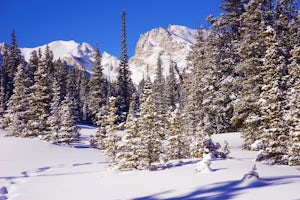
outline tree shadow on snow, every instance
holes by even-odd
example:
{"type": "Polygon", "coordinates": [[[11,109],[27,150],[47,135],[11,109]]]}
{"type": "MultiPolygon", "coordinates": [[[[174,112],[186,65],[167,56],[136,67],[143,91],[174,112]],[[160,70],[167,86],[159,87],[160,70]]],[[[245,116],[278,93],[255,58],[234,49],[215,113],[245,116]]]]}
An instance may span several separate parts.
{"type": "Polygon", "coordinates": [[[176,197],[162,198],[158,197],[162,194],[166,194],[172,192],[170,191],[163,192],[151,196],[147,196],[133,199],[134,200],[156,200],[160,199],[169,200],[221,200],[227,200],[232,199],[236,197],[244,191],[248,190],[248,189],[265,187],[275,185],[280,185],[292,183],[294,182],[293,179],[300,179],[300,176],[282,176],[280,177],[275,177],[262,179],[244,184],[245,183],[243,179],[234,181],[222,182],[209,185],[211,186],[204,187],[197,189],[192,192],[185,195],[177,196],[176,197]]]}

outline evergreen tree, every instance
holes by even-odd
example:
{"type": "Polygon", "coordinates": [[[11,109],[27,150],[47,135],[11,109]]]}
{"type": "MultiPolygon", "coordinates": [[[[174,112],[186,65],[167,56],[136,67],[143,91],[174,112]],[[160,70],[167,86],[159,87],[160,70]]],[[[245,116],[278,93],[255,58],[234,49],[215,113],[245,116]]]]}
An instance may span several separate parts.
{"type": "Polygon", "coordinates": [[[62,104],[60,112],[61,120],[61,124],[58,136],[58,140],[60,143],[64,143],[68,145],[72,142],[76,140],[79,136],[79,131],[77,127],[76,126],[75,121],[73,117],[71,101],[70,97],[67,95],[63,101],[62,104]]]}
{"type": "Polygon", "coordinates": [[[151,82],[149,77],[145,82],[144,93],[141,98],[140,113],[139,119],[140,131],[141,139],[145,146],[145,148],[140,158],[139,169],[151,169],[155,167],[154,164],[155,162],[159,161],[160,157],[163,152],[162,149],[161,138],[160,133],[156,131],[157,121],[156,122],[157,116],[155,110],[155,106],[153,100],[152,91],[152,87],[151,82]]]}
{"type": "Polygon", "coordinates": [[[24,62],[24,58],[21,55],[20,49],[18,47],[15,34],[15,31],[13,31],[11,35],[11,43],[9,47],[8,56],[9,54],[9,60],[8,65],[6,69],[7,79],[7,83],[6,102],[10,98],[13,93],[13,87],[14,89],[13,83],[14,85],[14,79],[18,66],[24,62]]]}
{"type": "Polygon", "coordinates": [[[168,119],[168,125],[166,133],[168,142],[168,151],[167,149],[169,159],[179,159],[184,158],[188,156],[187,149],[184,139],[183,132],[180,124],[179,113],[179,106],[176,106],[175,110],[171,112],[171,110],[168,119]]]}
{"type": "Polygon", "coordinates": [[[116,110],[116,98],[114,97],[110,97],[109,100],[109,112],[107,118],[107,122],[108,126],[106,128],[107,132],[106,136],[104,140],[105,146],[105,153],[107,157],[107,158],[111,165],[115,165],[116,164],[116,160],[117,148],[116,144],[118,140],[118,138],[116,134],[117,128],[115,124],[117,119],[116,110]]]}
{"type": "Polygon", "coordinates": [[[49,126],[48,129],[50,139],[49,137],[49,139],[55,142],[58,142],[58,136],[61,126],[61,115],[60,109],[61,111],[60,98],[60,86],[57,80],[55,78],[52,83],[52,99],[50,105],[51,106],[50,115],[47,122],[49,126]]]}
{"type": "Polygon", "coordinates": [[[125,133],[121,141],[118,145],[118,152],[116,156],[117,161],[118,161],[117,165],[118,169],[123,170],[127,170],[138,169],[140,164],[140,160],[146,150],[145,151],[144,145],[141,139],[141,134],[140,136],[139,128],[138,119],[134,117],[133,103],[132,105],[131,103],[130,111],[127,117],[126,123],[125,126],[125,133]]]}
{"type": "Polygon", "coordinates": [[[98,149],[103,150],[105,149],[105,139],[107,135],[107,129],[109,125],[108,122],[108,107],[106,106],[102,106],[99,113],[96,115],[97,119],[96,124],[98,126],[96,134],[96,144],[98,149]]]}
{"type": "Polygon", "coordinates": [[[27,130],[27,125],[28,119],[27,115],[28,109],[28,101],[27,97],[29,93],[29,88],[26,87],[28,79],[26,79],[25,71],[24,69],[24,65],[20,64],[18,67],[16,75],[14,79],[14,87],[13,94],[9,100],[8,104],[8,108],[5,115],[6,128],[4,129],[6,130],[8,135],[11,136],[23,136],[26,134],[27,130]]]}
{"type": "Polygon", "coordinates": [[[174,70],[173,62],[170,62],[169,69],[169,73],[167,77],[166,78],[166,86],[165,97],[166,105],[168,108],[175,109],[175,105],[177,101],[178,91],[177,92],[178,87],[175,75],[174,70]]]}
{"type": "Polygon", "coordinates": [[[88,122],[90,117],[89,102],[89,79],[86,71],[84,70],[80,72],[80,89],[79,93],[80,99],[80,109],[81,107],[80,115],[80,119],[85,122],[88,122]]]}
{"type": "Polygon", "coordinates": [[[95,51],[95,54],[94,59],[95,59],[93,68],[93,72],[89,82],[90,93],[89,102],[90,100],[89,107],[94,122],[96,119],[96,114],[100,112],[102,105],[103,107],[106,103],[106,99],[105,90],[107,90],[105,82],[105,78],[103,72],[103,68],[101,62],[101,57],[98,46],[97,44],[95,51]]]}
{"type": "Polygon", "coordinates": [[[32,87],[30,86],[34,85],[34,75],[37,70],[38,66],[39,60],[37,53],[38,52],[34,50],[34,51],[31,52],[31,56],[26,70],[26,73],[30,81],[29,80],[29,85],[26,87],[32,87]]]}
{"type": "Polygon", "coordinates": [[[291,63],[288,67],[289,71],[289,80],[288,84],[289,88],[287,95],[289,97],[289,101],[287,103],[287,113],[285,117],[286,121],[290,128],[289,133],[290,140],[289,142],[288,149],[289,165],[300,165],[300,109],[300,103],[299,105],[300,97],[300,76],[299,78],[300,70],[300,46],[295,46],[291,52],[291,60],[290,58],[291,63]]]}
{"type": "Polygon", "coordinates": [[[75,121],[79,121],[80,117],[80,110],[79,98],[80,100],[79,91],[79,85],[78,81],[79,73],[80,72],[79,69],[77,69],[73,67],[74,68],[70,68],[67,78],[67,96],[68,94],[71,102],[71,110],[73,114],[72,114],[74,118],[75,121]]]}
{"type": "Polygon", "coordinates": [[[9,59],[8,48],[6,44],[4,43],[2,50],[2,57],[1,74],[1,80],[0,101],[0,113],[2,118],[4,114],[4,113],[7,108],[7,104],[8,98],[9,98],[7,93],[8,81],[8,75],[9,59]]]}
{"type": "Polygon", "coordinates": [[[242,130],[242,137],[245,139],[243,147],[250,148],[250,146],[258,137],[257,127],[260,127],[260,116],[261,114],[259,109],[260,105],[256,98],[260,96],[262,84],[261,68],[263,64],[261,59],[264,57],[265,51],[263,32],[266,28],[264,20],[266,9],[266,2],[263,0],[250,0],[246,7],[246,12],[241,15],[241,27],[239,31],[241,35],[241,41],[239,45],[238,51],[241,61],[236,68],[236,73],[241,75],[240,76],[235,84],[241,86],[240,95],[238,101],[235,102],[234,107],[234,115],[232,119],[233,126],[234,125],[242,130]]]}
{"type": "Polygon", "coordinates": [[[48,68],[45,67],[44,63],[41,59],[39,62],[38,68],[35,74],[34,79],[35,83],[30,88],[32,92],[28,98],[29,105],[28,116],[29,117],[28,124],[28,132],[24,135],[27,137],[35,137],[40,136],[44,139],[48,139],[47,131],[47,122],[49,115],[50,110],[51,94],[51,83],[48,68]]]}
{"type": "Polygon", "coordinates": [[[265,36],[265,42],[267,49],[262,68],[263,78],[263,84],[260,102],[261,124],[259,128],[262,133],[260,137],[262,138],[263,146],[262,152],[258,156],[258,160],[267,162],[271,164],[288,164],[287,158],[288,132],[287,126],[283,118],[283,110],[284,102],[283,85],[282,81],[283,73],[285,67],[285,63],[283,54],[277,42],[278,40],[275,33],[274,28],[268,27],[266,31],[264,32],[265,36]]]}
{"type": "Polygon", "coordinates": [[[297,22],[298,8],[297,4],[298,4],[297,0],[278,0],[276,1],[275,12],[275,16],[274,25],[278,38],[280,38],[279,44],[283,49],[283,51],[286,63],[288,63],[288,59],[289,59],[291,55],[290,54],[291,49],[294,47],[295,43],[296,42],[294,42],[297,37],[292,37],[297,31],[297,26],[300,27],[299,26],[299,21],[297,25],[297,22]]]}
{"type": "Polygon", "coordinates": [[[118,76],[117,79],[117,86],[116,90],[117,94],[117,102],[118,114],[120,122],[124,122],[126,119],[128,113],[131,100],[133,92],[133,84],[131,78],[131,71],[129,70],[128,61],[127,51],[126,36],[126,29],[125,12],[123,9],[122,14],[122,34],[121,39],[122,53],[118,76]]]}
{"type": "Polygon", "coordinates": [[[66,64],[59,59],[54,62],[54,77],[57,81],[59,85],[60,91],[59,93],[60,97],[60,103],[62,102],[67,94],[67,82],[68,72],[66,64]]]}
{"type": "Polygon", "coordinates": [[[166,114],[165,95],[165,82],[163,74],[162,63],[160,56],[159,55],[157,62],[157,67],[156,69],[154,81],[152,86],[153,88],[152,89],[153,93],[152,96],[155,107],[156,117],[157,126],[155,127],[158,133],[159,132],[164,138],[164,125],[166,122],[166,114]]]}

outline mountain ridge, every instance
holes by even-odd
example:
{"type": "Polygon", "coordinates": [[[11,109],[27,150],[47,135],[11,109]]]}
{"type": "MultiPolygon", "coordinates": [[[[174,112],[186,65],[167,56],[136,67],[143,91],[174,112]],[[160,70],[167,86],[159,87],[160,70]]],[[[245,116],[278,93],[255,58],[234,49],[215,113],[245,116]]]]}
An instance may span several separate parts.
{"type": "MultiPolygon", "coordinates": [[[[158,57],[160,55],[163,63],[164,76],[168,74],[168,68],[171,60],[177,62],[179,69],[183,69],[187,64],[185,58],[187,54],[190,50],[190,46],[195,43],[195,38],[196,30],[180,25],[170,25],[166,28],[159,27],[152,29],[145,33],[141,34],[139,40],[137,41],[134,55],[129,60],[129,67],[132,72],[132,79],[135,84],[138,84],[141,79],[146,75],[146,68],[149,67],[149,74],[152,79],[154,78],[154,73],[158,57]]],[[[82,70],[87,70],[91,74],[94,60],[94,48],[89,44],[85,42],[79,43],[73,40],[66,41],[62,40],[56,40],[44,45],[32,48],[20,48],[21,53],[28,63],[32,51],[40,49],[43,53],[47,45],[52,52],[55,60],[59,58],[71,66],[77,67],[82,70]]],[[[104,51],[102,54],[102,62],[104,73],[109,79],[113,80],[117,79],[118,68],[120,61],[117,57],[104,51]]],[[[0,52],[3,45],[3,43],[0,43],[0,52]]]]}

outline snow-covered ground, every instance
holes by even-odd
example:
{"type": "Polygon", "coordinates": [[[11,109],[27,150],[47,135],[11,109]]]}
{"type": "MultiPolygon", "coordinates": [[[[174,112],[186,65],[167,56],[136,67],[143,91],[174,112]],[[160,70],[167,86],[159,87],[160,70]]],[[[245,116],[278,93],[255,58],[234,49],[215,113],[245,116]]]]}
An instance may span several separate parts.
{"type": "Polygon", "coordinates": [[[281,166],[272,166],[256,163],[259,178],[242,178],[253,168],[256,152],[244,151],[240,149],[241,140],[238,133],[231,133],[214,136],[214,140],[222,144],[225,138],[230,145],[232,159],[222,160],[215,159],[211,161],[210,169],[204,173],[196,172],[197,164],[201,159],[175,160],[168,163],[166,169],[158,171],[140,171],[116,172],[109,170],[104,155],[95,149],[87,148],[87,136],[95,132],[95,127],[81,126],[81,131],[83,138],[82,143],[76,144],[72,148],[50,144],[36,139],[12,138],[3,137],[3,130],[0,134],[0,200],[6,199],[13,200],[66,200],[99,199],[103,200],[118,199],[136,199],[143,200],[166,199],[199,199],[203,200],[214,199],[224,200],[229,199],[255,200],[262,199],[295,200],[300,199],[300,171],[297,167],[281,166]]]}

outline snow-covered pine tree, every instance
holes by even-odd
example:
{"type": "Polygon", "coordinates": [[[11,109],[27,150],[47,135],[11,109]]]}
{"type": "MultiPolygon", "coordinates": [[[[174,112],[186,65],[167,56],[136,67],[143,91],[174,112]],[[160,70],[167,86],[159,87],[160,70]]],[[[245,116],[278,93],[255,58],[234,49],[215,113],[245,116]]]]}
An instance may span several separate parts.
{"type": "Polygon", "coordinates": [[[54,74],[55,78],[59,84],[60,90],[60,104],[63,101],[67,93],[67,82],[68,72],[67,67],[65,63],[59,59],[54,62],[55,73],[54,74]]]}
{"type": "Polygon", "coordinates": [[[8,65],[6,69],[7,77],[7,84],[6,101],[8,101],[10,97],[11,97],[13,93],[14,83],[14,78],[18,68],[19,64],[23,64],[24,63],[24,59],[19,48],[18,47],[16,39],[15,31],[13,30],[11,34],[11,43],[8,50],[9,60],[8,65]]]}
{"type": "Polygon", "coordinates": [[[107,99],[106,98],[105,90],[107,90],[105,82],[105,78],[103,72],[103,68],[101,62],[101,56],[100,54],[98,45],[96,45],[95,53],[94,58],[95,59],[93,68],[93,72],[89,82],[90,93],[89,94],[89,108],[92,115],[92,119],[95,123],[96,119],[96,115],[100,112],[102,106],[103,107],[106,103],[107,99]]]}
{"type": "Polygon", "coordinates": [[[155,110],[155,106],[152,98],[152,86],[149,76],[145,82],[144,92],[141,98],[140,112],[139,117],[139,125],[140,129],[139,131],[142,138],[141,139],[145,146],[145,152],[142,153],[143,156],[140,156],[140,162],[138,168],[141,169],[151,169],[155,168],[154,163],[158,161],[163,153],[161,139],[159,132],[157,132],[155,127],[157,126],[156,118],[157,116],[155,110]]]}
{"type": "Polygon", "coordinates": [[[274,13],[275,16],[274,25],[277,36],[281,39],[278,41],[280,46],[283,48],[283,51],[286,63],[289,63],[288,59],[289,59],[291,55],[290,52],[293,47],[294,47],[295,43],[295,39],[296,41],[299,36],[294,36],[297,31],[297,27],[299,27],[299,21],[297,24],[297,17],[299,8],[297,4],[298,4],[299,0],[277,0],[274,13]]]}
{"type": "Polygon", "coordinates": [[[284,110],[283,112],[284,104],[284,95],[283,91],[284,87],[283,78],[283,73],[286,66],[282,50],[279,46],[278,39],[274,30],[272,27],[268,26],[264,33],[265,37],[265,44],[267,48],[266,54],[263,60],[262,72],[263,78],[263,83],[262,90],[259,102],[260,102],[260,106],[259,110],[261,114],[260,118],[261,122],[259,127],[256,128],[262,134],[259,136],[255,136],[262,140],[263,148],[257,158],[257,160],[266,162],[272,164],[288,164],[287,155],[288,143],[289,139],[288,132],[288,128],[283,118],[284,110]]]}
{"type": "Polygon", "coordinates": [[[157,60],[157,65],[155,73],[155,77],[152,86],[152,90],[153,92],[152,97],[154,105],[155,105],[156,119],[157,124],[155,128],[158,133],[162,136],[163,139],[164,135],[164,126],[167,121],[166,120],[166,112],[167,110],[165,102],[165,79],[163,75],[162,62],[160,55],[157,60]]]}
{"type": "Polygon", "coordinates": [[[61,123],[61,114],[60,109],[61,111],[60,92],[60,85],[58,81],[57,81],[55,77],[52,83],[52,99],[50,104],[51,106],[50,115],[47,122],[48,124],[48,132],[49,138],[46,139],[53,141],[55,143],[57,143],[59,138],[58,137],[59,131],[60,133],[61,123]]]}
{"type": "Polygon", "coordinates": [[[34,75],[37,70],[38,66],[39,60],[37,53],[38,52],[34,50],[34,51],[31,52],[31,56],[27,67],[25,70],[26,70],[26,73],[30,81],[27,83],[29,83],[27,87],[32,87],[30,86],[34,85],[34,75]]]}
{"type": "Polygon", "coordinates": [[[234,105],[234,111],[232,121],[233,125],[241,129],[244,140],[243,147],[249,149],[251,145],[259,136],[257,129],[260,125],[260,116],[259,103],[257,99],[260,95],[262,83],[261,68],[262,64],[262,59],[265,53],[265,49],[263,33],[266,28],[264,21],[264,18],[267,6],[265,0],[250,0],[246,7],[246,11],[241,16],[241,26],[239,30],[241,40],[239,44],[238,51],[241,61],[237,66],[235,72],[240,75],[235,84],[241,87],[239,96],[234,105]]]}
{"type": "Polygon", "coordinates": [[[71,102],[71,106],[73,115],[75,121],[79,121],[80,117],[80,113],[79,96],[79,84],[78,86],[79,69],[73,67],[69,69],[69,70],[67,78],[67,92],[69,96],[68,98],[69,98],[71,102]]]}
{"type": "Polygon", "coordinates": [[[125,126],[125,133],[121,140],[118,144],[118,152],[116,156],[117,164],[117,168],[120,170],[127,170],[138,169],[140,158],[144,156],[147,152],[143,142],[142,143],[141,136],[139,130],[139,125],[138,120],[135,116],[134,118],[134,113],[133,104],[131,104],[129,114],[128,114],[125,126]]]}
{"type": "Polygon", "coordinates": [[[187,145],[184,139],[183,131],[181,127],[180,122],[179,106],[177,103],[175,110],[173,111],[170,110],[168,116],[168,126],[166,130],[166,137],[168,141],[167,151],[168,159],[180,159],[189,156],[188,153],[187,145]]]}
{"type": "Polygon", "coordinates": [[[300,165],[300,103],[299,105],[300,99],[300,76],[299,78],[300,70],[300,45],[294,47],[291,52],[291,60],[290,58],[291,63],[288,67],[289,71],[289,76],[287,96],[288,97],[287,108],[287,113],[285,117],[286,121],[290,128],[289,131],[289,142],[288,149],[289,165],[300,165]]]}
{"type": "Polygon", "coordinates": [[[27,131],[27,125],[28,119],[27,115],[28,109],[28,99],[27,99],[29,92],[29,88],[26,86],[28,81],[25,74],[24,64],[19,64],[14,80],[14,87],[13,94],[9,100],[7,105],[8,107],[4,116],[5,117],[6,127],[5,129],[7,133],[7,135],[12,136],[21,136],[21,137],[25,135],[27,131]]]}
{"type": "Polygon", "coordinates": [[[178,103],[178,89],[179,87],[177,83],[176,76],[175,78],[174,65],[173,67],[174,62],[171,61],[169,65],[169,73],[166,78],[166,82],[165,99],[165,103],[167,108],[171,108],[173,111],[175,108],[176,103],[178,103]]]}
{"type": "Polygon", "coordinates": [[[200,85],[203,75],[202,68],[204,64],[205,56],[205,35],[204,31],[202,27],[200,27],[197,32],[196,37],[195,35],[196,42],[191,48],[191,50],[188,55],[187,58],[189,64],[188,67],[191,71],[191,73],[187,73],[184,75],[185,77],[181,92],[182,92],[181,99],[182,109],[181,107],[183,113],[182,117],[183,125],[183,129],[186,135],[193,139],[197,131],[196,128],[202,119],[201,120],[200,113],[201,108],[203,99],[202,97],[203,93],[202,89],[204,88],[200,85]]]}
{"type": "Polygon", "coordinates": [[[49,115],[51,104],[50,106],[51,98],[51,82],[49,73],[48,69],[45,65],[43,60],[39,60],[38,68],[35,73],[34,80],[35,81],[34,85],[30,87],[31,92],[28,98],[29,107],[28,114],[28,130],[24,136],[27,137],[34,137],[41,136],[41,138],[47,138],[47,122],[49,115]]]}
{"type": "Polygon", "coordinates": [[[108,124],[106,128],[106,136],[104,140],[105,148],[105,153],[107,157],[107,159],[110,163],[111,166],[115,165],[116,163],[117,145],[116,145],[118,141],[118,137],[116,134],[117,130],[117,126],[115,124],[117,120],[116,109],[116,98],[114,97],[109,97],[108,101],[109,105],[109,110],[107,118],[107,124],[108,124]]]}
{"type": "Polygon", "coordinates": [[[97,119],[96,124],[98,127],[96,133],[95,139],[96,141],[96,145],[98,149],[103,150],[105,149],[105,141],[104,143],[105,138],[107,135],[107,128],[109,124],[108,123],[108,106],[102,106],[100,109],[100,111],[96,116],[97,119]]]}
{"type": "Polygon", "coordinates": [[[129,109],[131,101],[134,88],[131,78],[131,72],[128,65],[127,47],[126,40],[126,21],[125,17],[126,15],[124,10],[122,10],[122,25],[121,44],[121,48],[122,52],[120,65],[119,67],[119,71],[117,79],[117,89],[116,87],[117,99],[116,103],[117,107],[117,113],[119,117],[118,121],[122,122],[125,122],[129,109]]]}
{"type": "MultiPolygon", "coordinates": [[[[2,59],[1,70],[1,74],[0,79],[1,77],[1,81],[0,100],[0,112],[2,118],[4,114],[6,109],[7,109],[7,103],[8,99],[7,92],[8,72],[9,62],[8,46],[4,43],[3,47],[2,48],[2,59]]],[[[1,126],[5,126],[3,123],[1,126]]]]}
{"type": "Polygon", "coordinates": [[[86,70],[82,70],[84,71],[80,71],[80,89],[79,93],[80,99],[80,109],[81,107],[80,116],[80,120],[84,122],[89,122],[90,118],[89,102],[89,79],[86,70]]]}
{"type": "Polygon", "coordinates": [[[67,95],[61,104],[60,113],[59,113],[61,117],[61,124],[58,136],[58,142],[60,143],[64,143],[68,145],[72,142],[77,140],[79,136],[79,130],[76,125],[75,121],[73,117],[72,108],[70,97],[71,96],[67,95]]]}

